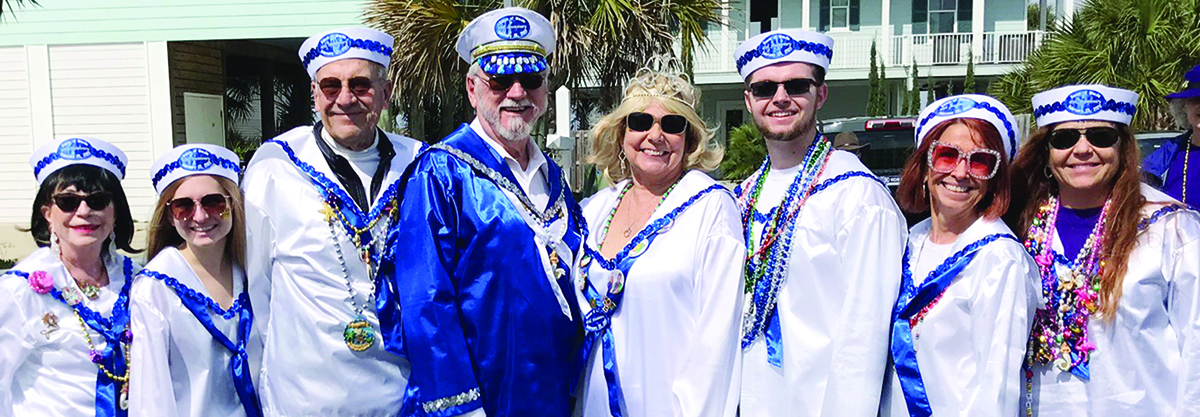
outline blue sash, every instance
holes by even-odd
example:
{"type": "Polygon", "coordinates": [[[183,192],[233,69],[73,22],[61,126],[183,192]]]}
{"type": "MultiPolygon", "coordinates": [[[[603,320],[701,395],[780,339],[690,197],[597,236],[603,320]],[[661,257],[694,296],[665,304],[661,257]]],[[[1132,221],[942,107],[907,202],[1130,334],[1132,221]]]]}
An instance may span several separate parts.
{"type": "Polygon", "coordinates": [[[910,415],[914,417],[925,417],[933,415],[920,373],[915,353],[909,320],[932,302],[948,288],[963,269],[969,264],[984,245],[1001,238],[1016,239],[1013,235],[1005,233],[989,235],[970,244],[946,260],[933,271],[929,275],[919,287],[914,285],[910,265],[910,250],[907,245],[903,259],[903,270],[900,295],[893,312],[893,320],[891,344],[891,353],[897,375],[899,379],[910,415]]]}
{"type": "Polygon", "coordinates": [[[216,340],[233,354],[229,368],[239,399],[248,417],[262,417],[261,406],[252,382],[246,348],[253,322],[250,302],[247,292],[243,291],[228,310],[224,310],[212,299],[189,288],[168,275],[154,271],[143,270],[138,274],[158,279],[174,290],[184,306],[188,309],[216,340]],[[209,309],[227,319],[238,317],[238,338],[236,344],[215,326],[210,315],[209,309]]]}
{"type": "Polygon", "coordinates": [[[623,299],[625,282],[634,263],[648,248],[655,238],[673,223],[675,218],[704,195],[725,188],[719,184],[714,184],[695,195],[663,217],[652,222],[640,232],[611,260],[606,259],[596,250],[585,245],[586,255],[580,269],[588,267],[587,259],[594,259],[602,269],[612,271],[612,279],[606,295],[602,297],[592,283],[584,277],[585,285],[581,288],[587,299],[591,301],[592,307],[583,317],[583,325],[586,333],[581,352],[580,363],[586,364],[597,340],[602,343],[603,366],[608,395],[609,409],[613,417],[622,417],[621,407],[624,402],[619,382],[615,353],[615,343],[611,327],[611,319],[623,299]]]}

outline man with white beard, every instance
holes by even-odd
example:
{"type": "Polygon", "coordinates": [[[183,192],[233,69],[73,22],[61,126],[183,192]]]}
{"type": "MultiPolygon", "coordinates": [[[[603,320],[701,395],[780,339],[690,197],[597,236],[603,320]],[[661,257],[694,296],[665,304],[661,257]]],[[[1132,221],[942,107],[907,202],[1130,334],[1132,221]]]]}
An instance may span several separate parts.
{"type": "Polygon", "coordinates": [[[473,20],[460,35],[456,49],[470,67],[464,84],[477,117],[419,155],[406,179],[398,221],[405,226],[389,250],[405,261],[396,264],[394,280],[402,317],[402,335],[385,334],[385,340],[402,340],[413,367],[401,415],[456,416],[569,416],[571,412],[571,386],[580,378],[576,358],[582,338],[579,309],[571,292],[570,266],[580,251],[582,224],[579,208],[564,183],[562,170],[546,157],[530,138],[531,125],[544,113],[547,100],[546,57],[555,50],[554,33],[549,21],[534,11],[513,7],[488,12],[473,20]]]}
{"type": "Polygon", "coordinates": [[[743,417],[795,416],[800,417],[876,417],[888,358],[892,306],[899,290],[902,256],[907,234],[905,221],[887,189],[852,153],[833,149],[833,141],[816,131],[816,114],[829,95],[825,77],[833,52],[833,39],[820,33],[787,28],[759,35],[744,42],[736,51],[737,66],[746,83],[744,98],[756,124],[765,137],[769,154],[759,170],[735,190],[745,223],[748,249],[745,281],[748,302],[743,322],[743,368],[740,412],[743,417]]]}

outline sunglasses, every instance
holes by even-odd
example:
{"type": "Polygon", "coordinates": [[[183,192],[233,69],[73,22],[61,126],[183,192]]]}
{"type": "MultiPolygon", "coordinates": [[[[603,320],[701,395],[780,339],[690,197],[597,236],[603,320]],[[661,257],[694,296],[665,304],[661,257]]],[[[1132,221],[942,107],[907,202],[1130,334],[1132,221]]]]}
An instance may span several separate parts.
{"type": "Polygon", "coordinates": [[[806,94],[811,91],[814,85],[821,85],[816,80],[805,78],[795,78],[783,82],[769,81],[761,81],[750,84],[748,90],[755,98],[764,99],[774,97],[778,90],[778,86],[782,84],[786,92],[789,96],[798,96],[806,94]]]}
{"type": "Polygon", "coordinates": [[[228,216],[228,196],[214,193],[203,196],[197,201],[189,197],[182,197],[173,199],[168,202],[167,206],[176,220],[186,220],[192,218],[195,213],[195,209],[197,204],[203,208],[209,216],[225,218],[228,216]]]}
{"type": "Polygon", "coordinates": [[[688,125],[688,121],[684,116],[675,114],[668,114],[657,120],[653,115],[642,112],[635,112],[629,114],[626,118],[626,126],[630,131],[639,132],[644,132],[649,131],[656,122],[660,125],[662,132],[668,134],[680,134],[684,132],[688,125]]]}
{"type": "Polygon", "coordinates": [[[1086,136],[1088,142],[1094,146],[1100,148],[1108,148],[1113,146],[1119,141],[1119,134],[1116,128],[1108,127],[1091,127],[1084,129],[1057,129],[1049,133],[1049,145],[1055,149],[1064,150],[1073,148],[1077,143],[1081,136],[1086,136]]]}
{"type": "Polygon", "coordinates": [[[530,73],[506,75],[497,75],[484,78],[489,85],[489,88],[494,91],[506,91],[510,89],[514,83],[519,83],[524,90],[535,90],[541,88],[546,78],[540,74],[530,73]]]}
{"type": "Polygon", "coordinates": [[[55,194],[51,198],[55,205],[62,211],[66,213],[73,212],[79,208],[80,204],[85,202],[90,209],[94,211],[102,210],[106,208],[111,204],[112,198],[111,194],[104,192],[95,192],[85,195],[69,193],[55,194]]]}
{"type": "MultiPolygon", "coordinates": [[[[345,81],[345,85],[354,96],[366,96],[372,94],[373,84],[371,78],[359,76],[361,77],[353,77],[345,81]]],[[[344,82],[340,79],[331,77],[319,80],[318,85],[323,94],[327,96],[337,96],[342,90],[344,82]]]]}
{"type": "Polygon", "coordinates": [[[1002,153],[989,149],[978,149],[970,152],[966,152],[954,145],[934,141],[928,155],[928,164],[933,171],[941,173],[949,173],[955,170],[960,161],[966,161],[967,174],[975,179],[986,180],[991,178],[997,173],[1002,153]]]}

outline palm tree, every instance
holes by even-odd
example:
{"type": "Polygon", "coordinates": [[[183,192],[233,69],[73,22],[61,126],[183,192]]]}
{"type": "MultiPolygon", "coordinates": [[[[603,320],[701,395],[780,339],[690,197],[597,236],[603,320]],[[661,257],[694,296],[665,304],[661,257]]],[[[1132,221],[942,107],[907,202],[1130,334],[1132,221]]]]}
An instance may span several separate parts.
{"type": "Polygon", "coordinates": [[[28,3],[35,6],[40,6],[37,0],[2,0],[0,3],[0,19],[3,19],[5,11],[9,11],[15,18],[15,13],[16,9],[25,7],[28,3]]]}
{"type": "Polygon", "coordinates": [[[1180,89],[1184,72],[1200,60],[1200,16],[1197,12],[1200,0],[1087,0],[1070,21],[1058,24],[1048,35],[1042,46],[1020,67],[990,85],[989,93],[1002,101],[1016,113],[1032,113],[1030,98],[1035,93],[1070,84],[1097,83],[1133,90],[1139,94],[1138,111],[1133,122],[1135,129],[1157,129],[1170,127],[1170,117],[1164,95],[1180,89]]]}
{"type": "MultiPolygon", "coordinates": [[[[575,88],[587,84],[612,89],[629,78],[655,54],[674,54],[673,45],[678,35],[682,59],[689,68],[694,48],[706,42],[705,24],[720,22],[721,4],[719,0],[523,0],[516,4],[546,15],[555,27],[557,50],[551,57],[551,90],[563,85],[575,88]]],[[[468,112],[462,84],[466,66],[458,57],[453,47],[461,30],[476,16],[501,6],[500,0],[371,0],[364,14],[367,24],[393,35],[397,46],[388,75],[395,81],[394,96],[408,116],[410,126],[420,130],[423,121],[425,132],[409,132],[428,141],[442,137],[432,127],[450,128],[468,112]],[[437,117],[428,117],[427,112],[437,112],[437,117]]],[[[610,93],[606,104],[612,104],[614,95],[610,93]]]]}

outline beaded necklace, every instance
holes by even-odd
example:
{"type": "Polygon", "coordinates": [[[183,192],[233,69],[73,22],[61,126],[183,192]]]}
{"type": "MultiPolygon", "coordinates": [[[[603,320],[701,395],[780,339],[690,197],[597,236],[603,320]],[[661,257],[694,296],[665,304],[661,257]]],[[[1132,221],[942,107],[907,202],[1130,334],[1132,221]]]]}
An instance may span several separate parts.
{"type": "MultiPolygon", "coordinates": [[[[598,245],[603,249],[603,244],[609,230],[611,223],[615,217],[617,211],[627,192],[632,189],[633,184],[632,179],[622,190],[619,194],[613,207],[608,214],[605,222],[598,236],[598,245]]],[[[650,212],[652,216],[662,204],[679,183],[682,177],[679,178],[666,190],[654,207],[650,212]]],[[[627,228],[623,237],[629,237],[630,229],[627,228]]]]}
{"type": "Polygon", "coordinates": [[[780,205],[771,212],[768,220],[763,225],[761,235],[757,240],[753,234],[755,219],[756,205],[764,187],[770,164],[770,157],[765,158],[755,177],[746,181],[738,198],[742,211],[742,220],[745,227],[744,236],[747,243],[744,292],[750,296],[743,317],[743,348],[747,347],[764,330],[786,276],[795,217],[808,198],[815,194],[818,178],[823,174],[833,150],[832,142],[818,133],[803,159],[802,167],[790,185],[780,205]],[[767,286],[758,292],[761,281],[766,281],[767,286]]]}
{"type": "Polygon", "coordinates": [[[1100,258],[1105,238],[1105,223],[1111,204],[1111,197],[1106,201],[1091,233],[1073,262],[1054,252],[1053,245],[1057,219],[1061,204],[1057,196],[1051,196],[1040,208],[1030,228],[1025,246],[1039,267],[1042,283],[1042,291],[1047,303],[1046,307],[1037,311],[1031,333],[1026,361],[1027,365],[1052,363],[1062,371],[1071,371],[1077,367],[1082,367],[1081,371],[1086,372],[1089,354],[1095,348],[1088,338],[1088,317],[1097,310],[1100,284],[1096,279],[1104,271],[1105,261],[1100,258]],[[1063,263],[1071,268],[1069,272],[1061,275],[1056,268],[1056,263],[1063,263]]]}
{"type": "Polygon", "coordinates": [[[1187,192],[1188,170],[1190,162],[1190,153],[1192,145],[1190,139],[1187,142],[1187,147],[1185,151],[1185,158],[1183,170],[1182,192],[1181,199],[1186,206],[1187,202],[1187,192]]]}
{"type": "MultiPolygon", "coordinates": [[[[66,286],[61,290],[54,286],[53,280],[47,272],[41,270],[30,273],[14,270],[8,272],[26,279],[35,293],[47,294],[71,308],[81,327],[84,339],[88,347],[89,358],[106,377],[120,385],[116,405],[122,410],[128,409],[128,386],[130,370],[130,347],[133,335],[128,327],[129,311],[128,299],[133,279],[133,265],[131,260],[125,257],[123,267],[125,280],[110,316],[106,318],[83,304],[84,295],[77,287],[66,286]],[[115,373],[103,363],[106,355],[101,350],[97,350],[90,336],[89,327],[93,328],[103,336],[112,350],[121,352],[124,371],[120,374],[115,373]]],[[[114,357],[114,365],[120,365],[114,357]]]]}

